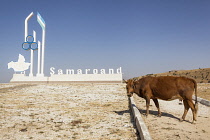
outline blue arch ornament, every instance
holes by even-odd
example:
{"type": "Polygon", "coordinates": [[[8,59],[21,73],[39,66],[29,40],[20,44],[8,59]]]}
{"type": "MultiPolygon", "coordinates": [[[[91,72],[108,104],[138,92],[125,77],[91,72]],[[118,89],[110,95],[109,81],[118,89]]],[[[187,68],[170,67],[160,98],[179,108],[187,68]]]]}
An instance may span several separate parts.
{"type": "Polygon", "coordinates": [[[35,41],[34,43],[34,37],[32,35],[28,35],[26,38],[26,42],[24,42],[22,43],[22,47],[24,50],[28,50],[32,49],[33,50],[37,50],[38,49],[38,45],[35,41]]]}

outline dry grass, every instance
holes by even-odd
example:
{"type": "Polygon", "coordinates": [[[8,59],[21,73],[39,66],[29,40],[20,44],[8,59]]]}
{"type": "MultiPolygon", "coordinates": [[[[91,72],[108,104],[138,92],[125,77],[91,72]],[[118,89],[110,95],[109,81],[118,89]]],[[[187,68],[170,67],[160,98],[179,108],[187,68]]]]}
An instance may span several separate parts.
{"type": "MultiPolygon", "coordinates": [[[[210,68],[205,68],[201,69],[187,70],[174,70],[163,73],[153,74],[148,74],[144,76],[182,76],[190,78],[195,79],[197,83],[210,83],[210,68]]],[[[141,77],[137,77],[137,78],[141,78],[142,76],[141,77]]]]}
{"type": "Polygon", "coordinates": [[[198,86],[198,97],[203,98],[210,101],[210,83],[199,83],[198,86]]]}

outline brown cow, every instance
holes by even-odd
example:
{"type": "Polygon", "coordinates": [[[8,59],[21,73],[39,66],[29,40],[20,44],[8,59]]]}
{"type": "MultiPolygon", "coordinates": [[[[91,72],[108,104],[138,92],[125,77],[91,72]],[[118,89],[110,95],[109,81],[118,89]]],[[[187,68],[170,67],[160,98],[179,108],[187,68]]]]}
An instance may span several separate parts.
{"type": "Polygon", "coordinates": [[[146,101],[146,115],[148,115],[149,113],[150,98],[151,100],[152,98],[158,110],[158,116],[161,116],[161,114],[159,106],[158,99],[169,101],[176,99],[180,99],[183,100],[184,106],[184,113],[181,119],[179,120],[181,121],[185,120],[186,115],[189,109],[190,108],[191,108],[193,115],[193,122],[196,121],[196,117],[198,108],[197,101],[197,84],[195,80],[189,78],[183,77],[163,76],[159,76],[161,77],[146,77],[142,78],[137,81],[129,80],[125,83],[127,83],[126,87],[127,91],[127,96],[130,97],[135,93],[140,97],[144,98],[146,101]],[[192,100],[192,96],[194,91],[195,91],[195,105],[192,100]]]}

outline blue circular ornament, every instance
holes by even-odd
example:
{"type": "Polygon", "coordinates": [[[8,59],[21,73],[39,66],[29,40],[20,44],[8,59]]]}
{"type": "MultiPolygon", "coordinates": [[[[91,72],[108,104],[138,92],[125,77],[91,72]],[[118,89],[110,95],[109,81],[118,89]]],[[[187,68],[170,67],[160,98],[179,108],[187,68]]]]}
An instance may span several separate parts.
{"type": "Polygon", "coordinates": [[[36,42],[32,42],[30,45],[30,48],[33,50],[37,50],[38,48],[38,44],[36,42]]]}
{"type": "Polygon", "coordinates": [[[34,37],[32,35],[28,35],[26,38],[26,40],[28,43],[32,43],[34,41],[34,37]]]}
{"type": "Polygon", "coordinates": [[[29,50],[30,48],[30,44],[28,42],[24,42],[23,44],[22,42],[22,48],[25,50],[29,50]]]}

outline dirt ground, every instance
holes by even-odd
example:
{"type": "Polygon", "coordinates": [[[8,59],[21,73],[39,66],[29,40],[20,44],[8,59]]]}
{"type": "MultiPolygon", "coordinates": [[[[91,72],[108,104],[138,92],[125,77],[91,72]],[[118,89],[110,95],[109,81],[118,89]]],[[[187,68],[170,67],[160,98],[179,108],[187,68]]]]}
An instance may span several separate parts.
{"type": "MultiPolygon", "coordinates": [[[[134,99],[137,106],[141,113],[145,123],[147,126],[149,131],[152,138],[152,139],[157,140],[165,139],[170,140],[188,140],[186,139],[193,140],[209,140],[210,138],[210,107],[204,106],[206,105],[199,104],[198,108],[198,113],[197,120],[195,124],[192,124],[192,112],[190,109],[186,117],[186,121],[180,122],[179,120],[183,114],[184,110],[184,105],[179,105],[179,100],[167,101],[159,100],[160,108],[162,113],[162,117],[157,117],[157,110],[152,100],[151,99],[150,106],[150,113],[147,118],[145,115],[143,115],[146,111],[146,104],[145,100],[141,98],[134,95],[134,99]]],[[[198,84],[198,95],[203,95],[200,97],[209,97],[205,95],[210,93],[210,85],[208,84],[198,84]]]]}
{"type": "Polygon", "coordinates": [[[3,140],[9,139],[14,140],[23,140],[27,139],[46,140],[82,139],[90,140],[105,140],[109,139],[118,140],[133,140],[137,139],[136,132],[131,121],[131,113],[128,107],[128,99],[125,92],[125,84],[105,84],[107,85],[99,84],[59,84],[32,85],[10,84],[0,84],[0,139],[3,140]]]}
{"type": "MultiPolygon", "coordinates": [[[[8,139],[15,140],[35,139],[38,140],[61,140],[66,139],[107,140],[105,139],[133,140],[137,139],[136,132],[132,123],[130,111],[128,107],[128,98],[126,97],[125,84],[67,84],[57,84],[34,85],[10,84],[0,84],[0,139],[4,140],[8,139]]],[[[154,140],[166,139],[173,140],[187,139],[196,140],[210,140],[210,107],[199,104],[198,118],[196,124],[191,124],[192,118],[192,114],[191,110],[187,113],[186,121],[180,123],[178,119],[182,116],[184,108],[183,105],[179,105],[179,100],[169,101],[163,101],[159,101],[162,113],[162,117],[156,117],[157,111],[153,102],[151,100],[150,113],[147,119],[143,114],[142,116],[149,130],[151,135],[154,140]]],[[[198,95],[203,98],[207,98],[210,92],[210,84],[198,84],[198,95]]],[[[145,113],[146,104],[144,99],[135,96],[134,98],[137,106],[141,113],[145,113]]]]}
{"type": "Polygon", "coordinates": [[[198,96],[201,98],[203,98],[210,101],[210,83],[198,83],[198,96]]]}

